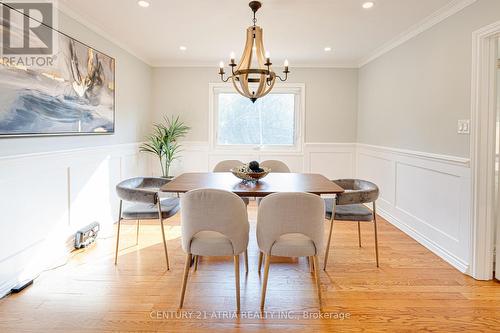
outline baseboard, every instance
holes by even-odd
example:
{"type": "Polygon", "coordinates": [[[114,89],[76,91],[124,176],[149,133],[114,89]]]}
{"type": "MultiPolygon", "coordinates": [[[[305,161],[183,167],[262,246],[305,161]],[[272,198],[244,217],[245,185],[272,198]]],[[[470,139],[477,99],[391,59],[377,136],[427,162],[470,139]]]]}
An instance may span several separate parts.
{"type": "Polygon", "coordinates": [[[469,265],[463,261],[447,251],[443,248],[428,238],[424,235],[415,230],[392,215],[387,211],[383,208],[377,207],[377,214],[406,234],[414,239],[429,250],[463,273],[467,273],[469,269],[469,265]]]}

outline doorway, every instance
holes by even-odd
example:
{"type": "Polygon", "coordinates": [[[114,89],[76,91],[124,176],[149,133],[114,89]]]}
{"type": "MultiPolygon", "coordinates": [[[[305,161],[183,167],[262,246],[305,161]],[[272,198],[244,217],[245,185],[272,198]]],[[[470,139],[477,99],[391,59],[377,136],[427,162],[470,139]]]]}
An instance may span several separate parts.
{"type": "Polygon", "coordinates": [[[497,280],[500,280],[500,180],[500,110],[500,37],[497,38],[496,57],[496,78],[495,82],[496,88],[496,137],[495,141],[496,145],[495,154],[495,187],[496,191],[495,195],[496,209],[495,213],[496,227],[496,236],[494,254],[494,275],[497,280]]]}
{"type": "Polygon", "coordinates": [[[500,219],[500,170],[500,165],[496,157],[500,155],[500,135],[498,111],[498,91],[500,83],[497,85],[500,29],[500,21],[473,32],[473,53],[471,111],[471,138],[470,142],[471,158],[471,178],[472,192],[471,229],[470,266],[468,273],[473,277],[479,280],[490,280],[495,277],[494,271],[500,272],[500,235],[500,229],[497,225],[500,219]],[[496,264],[494,259],[495,248],[498,249],[496,264]]]}

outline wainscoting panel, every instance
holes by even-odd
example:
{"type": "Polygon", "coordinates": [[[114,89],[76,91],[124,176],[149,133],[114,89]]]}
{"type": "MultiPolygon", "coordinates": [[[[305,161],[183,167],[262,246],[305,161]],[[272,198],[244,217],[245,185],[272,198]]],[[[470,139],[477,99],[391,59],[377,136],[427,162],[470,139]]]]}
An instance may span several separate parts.
{"type": "Polygon", "coordinates": [[[354,176],[355,164],[355,144],[344,144],[340,143],[336,144],[316,143],[312,144],[307,144],[305,149],[304,170],[311,173],[319,173],[331,179],[351,178],[354,176]]]}
{"type": "Polygon", "coordinates": [[[395,176],[396,172],[395,167],[395,163],[390,156],[385,156],[381,154],[375,155],[369,152],[364,151],[362,152],[358,152],[357,163],[357,173],[360,178],[367,179],[372,181],[379,186],[380,192],[380,196],[379,200],[384,202],[388,205],[394,205],[395,201],[395,176]]]}
{"type": "MultiPolygon", "coordinates": [[[[102,236],[112,236],[112,224],[116,221],[118,204],[114,189],[117,182],[122,179],[142,175],[159,175],[160,169],[155,157],[138,151],[138,144],[118,145],[40,154],[1,157],[0,162],[0,206],[1,212],[0,225],[0,296],[8,292],[11,287],[21,280],[34,277],[43,270],[65,260],[74,232],[82,226],[95,221],[100,222],[103,228],[102,236]]],[[[278,159],[287,163],[294,172],[320,173],[332,179],[357,177],[372,180],[380,186],[379,213],[396,226],[462,271],[467,271],[469,263],[470,211],[470,171],[467,159],[398,150],[389,148],[347,143],[306,143],[302,152],[278,153],[253,151],[236,153],[212,151],[206,142],[184,142],[182,156],[172,167],[172,174],[177,175],[183,172],[209,172],[217,162],[224,159],[240,159],[245,162],[252,160],[278,159]]]]}
{"type": "MultiPolygon", "coordinates": [[[[288,165],[292,172],[301,172],[320,173],[332,179],[353,177],[355,170],[355,144],[347,143],[306,143],[302,152],[291,152],[247,151],[237,151],[211,150],[208,142],[183,142],[182,156],[175,162],[172,168],[172,175],[177,175],[186,172],[206,172],[211,171],[218,162],[229,159],[236,159],[245,162],[249,162],[253,160],[261,161],[273,159],[282,161],[288,165]]],[[[152,174],[158,175],[162,172],[155,158],[150,157],[150,163],[152,167],[152,174]]]]}
{"type": "Polygon", "coordinates": [[[39,259],[38,255],[44,251],[44,237],[51,237],[54,231],[68,226],[68,194],[67,169],[63,166],[52,166],[32,164],[18,165],[14,163],[0,163],[0,199],[0,210],[1,214],[0,223],[0,297],[17,282],[15,276],[24,276],[27,270],[32,270],[39,259]],[[44,200],[49,190],[53,200],[44,200]],[[31,249],[38,249],[33,253],[31,249]]]}
{"type": "Polygon", "coordinates": [[[112,236],[112,226],[116,219],[118,211],[118,200],[115,194],[115,186],[121,179],[149,174],[149,167],[144,154],[138,153],[138,144],[124,144],[111,146],[27,155],[9,156],[0,158],[0,231],[0,297],[4,295],[17,283],[26,279],[36,277],[41,271],[65,260],[71,248],[74,232],[83,226],[96,221],[102,225],[102,237],[112,236]]]}
{"type": "Polygon", "coordinates": [[[470,169],[468,159],[400,150],[390,148],[358,144],[357,153],[357,177],[373,181],[381,188],[381,199],[378,206],[380,214],[390,222],[438,255],[463,272],[467,272],[469,265],[470,219],[470,169]]]}

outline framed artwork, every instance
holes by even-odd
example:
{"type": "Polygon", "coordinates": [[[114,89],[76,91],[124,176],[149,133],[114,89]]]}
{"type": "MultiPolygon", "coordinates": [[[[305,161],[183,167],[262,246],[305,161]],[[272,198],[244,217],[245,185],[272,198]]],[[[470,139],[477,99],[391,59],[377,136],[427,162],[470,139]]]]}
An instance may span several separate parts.
{"type": "MultiPolygon", "coordinates": [[[[42,30],[40,36],[44,32],[52,34],[54,41],[50,54],[26,55],[8,55],[3,52],[0,58],[0,137],[28,136],[67,135],[113,134],[115,130],[115,59],[46,25],[41,24],[37,21],[42,30]]],[[[6,43],[6,35],[10,46],[23,42],[26,34],[23,30],[23,24],[14,24],[23,20],[35,20],[2,3],[1,27],[4,47],[6,43]]]]}

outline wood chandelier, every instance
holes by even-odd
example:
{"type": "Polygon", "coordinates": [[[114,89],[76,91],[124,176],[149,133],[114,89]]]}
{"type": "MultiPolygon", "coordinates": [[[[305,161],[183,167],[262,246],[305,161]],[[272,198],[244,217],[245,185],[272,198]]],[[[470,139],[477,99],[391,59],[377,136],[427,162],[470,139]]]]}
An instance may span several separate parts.
{"type": "Polygon", "coordinates": [[[282,81],[286,81],[290,72],[288,68],[288,60],[284,61],[284,78],[281,77],[272,70],[272,65],[269,52],[265,51],[263,43],[263,29],[256,25],[256,13],[262,6],[261,2],[257,1],[251,1],[249,5],[253,12],[253,26],[247,27],[247,37],[245,47],[239,65],[236,64],[234,53],[231,53],[229,66],[231,67],[232,75],[224,79],[225,72],[224,69],[224,62],[220,61],[220,66],[219,73],[223,82],[228,82],[230,79],[238,93],[254,102],[259,98],[263,97],[269,93],[273,88],[277,77],[282,81]]]}

